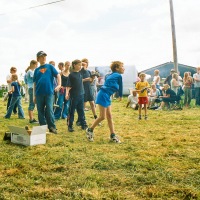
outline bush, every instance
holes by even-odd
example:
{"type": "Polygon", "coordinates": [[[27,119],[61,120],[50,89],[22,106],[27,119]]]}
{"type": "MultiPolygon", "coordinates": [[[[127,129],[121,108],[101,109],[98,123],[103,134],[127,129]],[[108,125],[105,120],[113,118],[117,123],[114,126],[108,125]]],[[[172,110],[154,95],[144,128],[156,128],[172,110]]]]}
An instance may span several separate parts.
{"type": "Polygon", "coordinates": [[[3,93],[8,91],[5,89],[1,89],[0,92],[0,97],[3,97],[3,93]]]}

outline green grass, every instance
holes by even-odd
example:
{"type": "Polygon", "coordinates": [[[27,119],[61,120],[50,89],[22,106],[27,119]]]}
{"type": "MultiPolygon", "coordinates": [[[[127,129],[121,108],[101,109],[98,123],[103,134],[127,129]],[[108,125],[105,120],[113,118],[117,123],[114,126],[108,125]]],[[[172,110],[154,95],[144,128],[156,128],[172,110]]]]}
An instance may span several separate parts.
{"type": "MultiPolygon", "coordinates": [[[[194,107],[180,111],[148,111],[149,121],[137,120],[138,112],[133,110],[126,108],[126,96],[122,102],[114,101],[112,105],[113,116],[116,132],[120,137],[123,142],[122,144],[114,144],[109,142],[109,131],[105,120],[102,126],[95,129],[95,141],[92,143],[88,142],[85,136],[85,132],[75,125],[75,132],[71,133],[67,131],[66,120],[61,120],[57,121],[58,135],[48,134],[46,145],[41,145],[29,147],[13,144],[7,141],[1,141],[0,148],[0,200],[27,199],[71,199],[75,200],[82,199],[92,199],[118,200],[129,199],[133,200],[156,199],[169,199],[173,200],[180,199],[184,200],[195,199],[200,199],[200,119],[200,109],[194,107]]],[[[5,103],[0,100],[0,121],[1,129],[0,134],[3,139],[4,132],[8,130],[7,125],[14,125],[23,127],[28,123],[27,104],[23,103],[26,115],[26,120],[20,120],[14,115],[9,119],[3,119],[6,110],[5,103]]],[[[85,113],[89,125],[93,122],[91,110],[85,113]]]]}

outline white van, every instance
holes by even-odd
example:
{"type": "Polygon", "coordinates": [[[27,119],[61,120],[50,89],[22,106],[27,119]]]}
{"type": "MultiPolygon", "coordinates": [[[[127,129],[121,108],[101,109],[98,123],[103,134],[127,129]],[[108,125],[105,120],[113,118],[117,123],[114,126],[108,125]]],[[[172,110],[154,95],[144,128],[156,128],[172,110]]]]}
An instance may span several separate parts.
{"type": "Polygon", "coordinates": [[[138,71],[137,71],[135,66],[133,65],[128,65],[130,66],[125,66],[125,70],[123,75],[122,73],[123,81],[123,93],[124,95],[128,95],[130,94],[130,90],[133,89],[135,89],[135,83],[137,80],[138,71]]]}

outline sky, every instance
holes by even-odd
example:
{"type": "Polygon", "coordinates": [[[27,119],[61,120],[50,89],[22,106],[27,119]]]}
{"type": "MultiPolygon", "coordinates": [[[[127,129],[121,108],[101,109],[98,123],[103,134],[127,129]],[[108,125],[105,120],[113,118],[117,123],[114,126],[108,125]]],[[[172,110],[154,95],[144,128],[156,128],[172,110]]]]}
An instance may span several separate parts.
{"type": "MultiPolygon", "coordinates": [[[[31,60],[36,59],[36,53],[41,50],[47,52],[47,62],[54,59],[57,68],[58,62],[72,61],[76,59],[88,58],[90,66],[110,65],[113,60],[121,60],[125,65],[132,65],[136,67],[138,71],[150,68],[173,60],[172,37],[171,28],[169,0],[66,0],[56,3],[38,7],[37,6],[52,2],[57,0],[0,0],[0,56],[1,60],[0,65],[0,84],[6,84],[6,77],[9,73],[10,67],[15,66],[18,70],[18,74],[24,74],[25,69],[28,67],[31,60]],[[35,6],[36,8],[28,9],[35,6]]],[[[195,67],[200,65],[200,0],[173,0],[176,33],[178,60],[179,63],[195,67]]]]}

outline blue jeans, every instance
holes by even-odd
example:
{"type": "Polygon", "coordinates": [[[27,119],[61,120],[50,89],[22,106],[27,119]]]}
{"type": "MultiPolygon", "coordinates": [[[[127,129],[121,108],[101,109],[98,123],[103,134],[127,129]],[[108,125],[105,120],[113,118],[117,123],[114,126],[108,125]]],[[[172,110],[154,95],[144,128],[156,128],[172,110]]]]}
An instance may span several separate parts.
{"type": "Polygon", "coordinates": [[[82,127],[84,127],[86,124],[85,118],[84,107],[84,95],[80,95],[72,98],[70,98],[69,115],[69,119],[68,126],[72,127],[74,120],[74,116],[75,110],[77,110],[78,116],[78,118],[80,122],[82,127]]]}
{"type": "Polygon", "coordinates": [[[62,114],[62,118],[65,119],[67,118],[68,114],[69,103],[70,101],[65,99],[66,91],[65,89],[64,93],[59,93],[59,95],[57,103],[57,105],[60,106],[56,108],[54,112],[54,115],[55,119],[60,119],[60,118],[62,114]]]}
{"type": "Polygon", "coordinates": [[[160,85],[156,84],[156,88],[160,90],[160,85]]]}
{"type": "Polygon", "coordinates": [[[29,88],[28,90],[29,96],[29,105],[28,110],[33,111],[35,107],[35,105],[33,101],[33,88],[29,88]]]}
{"type": "Polygon", "coordinates": [[[52,128],[56,128],[54,118],[53,108],[54,96],[52,95],[40,95],[36,96],[36,101],[38,113],[38,118],[40,126],[41,125],[45,125],[47,124],[49,129],[52,128]]]}
{"type": "Polygon", "coordinates": [[[21,102],[21,96],[19,96],[13,97],[13,95],[10,102],[10,106],[8,108],[7,112],[5,116],[5,118],[10,118],[11,115],[14,107],[15,107],[15,104],[18,108],[18,117],[20,118],[24,118],[24,113],[21,102]]]}
{"type": "MultiPolygon", "coordinates": [[[[7,111],[8,109],[9,108],[12,96],[13,95],[9,93],[8,96],[7,107],[7,111]]],[[[16,114],[17,112],[17,105],[15,103],[15,106],[13,108],[13,113],[16,114]]]]}

